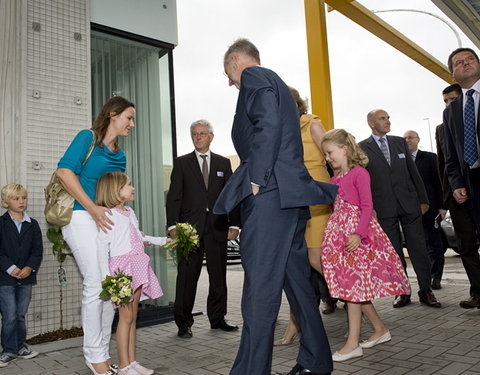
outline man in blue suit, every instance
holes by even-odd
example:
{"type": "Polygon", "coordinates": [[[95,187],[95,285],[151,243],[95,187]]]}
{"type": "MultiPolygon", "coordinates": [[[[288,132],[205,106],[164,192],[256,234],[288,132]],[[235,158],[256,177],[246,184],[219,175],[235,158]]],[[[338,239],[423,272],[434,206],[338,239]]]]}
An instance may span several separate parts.
{"type": "Polygon", "coordinates": [[[298,111],[287,85],[272,71],[259,66],[260,60],[258,49],[246,39],[238,39],[226,52],[224,58],[224,68],[230,84],[236,86],[239,92],[232,132],[232,140],[242,163],[227,183],[216,203],[214,213],[218,214],[230,212],[240,204],[241,214],[241,251],[242,263],[245,273],[242,302],[243,328],[239,350],[230,375],[269,375],[271,370],[274,328],[281,301],[282,289],[284,289],[302,333],[297,363],[288,375],[311,374],[315,375],[328,374],[332,371],[331,353],[312,287],[309,281],[310,272],[304,235],[306,222],[309,217],[308,205],[333,203],[337,189],[332,185],[314,181],[304,166],[298,111]]]}

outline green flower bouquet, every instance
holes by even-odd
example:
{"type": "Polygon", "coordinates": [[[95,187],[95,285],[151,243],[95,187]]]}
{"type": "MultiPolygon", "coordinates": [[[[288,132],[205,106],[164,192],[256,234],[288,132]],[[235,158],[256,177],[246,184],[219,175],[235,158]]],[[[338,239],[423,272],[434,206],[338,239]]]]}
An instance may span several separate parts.
{"type": "Polygon", "coordinates": [[[128,304],[133,294],[132,283],[132,276],[125,274],[118,270],[113,276],[107,275],[105,279],[102,283],[102,290],[100,294],[100,298],[109,299],[117,306],[120,306],[128,304]]]}
{"type": "Polygon", "coordinates": [[[177,223],[175,227],[176,233],[175,237],[171,241],[166,243],[163,247],[166,250],[170,250],[173,257],[177,264],[183,260],[188,260],[189,255],[193,252],[199,247],[200,241],[199,237],[195,228],[191,224],[187,223],[177,223]]]}

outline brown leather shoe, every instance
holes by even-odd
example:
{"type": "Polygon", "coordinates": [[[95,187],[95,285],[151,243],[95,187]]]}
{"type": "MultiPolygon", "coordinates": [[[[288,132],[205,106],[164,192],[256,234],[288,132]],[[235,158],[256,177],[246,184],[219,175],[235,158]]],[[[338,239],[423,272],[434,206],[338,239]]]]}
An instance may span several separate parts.
{"type": "Polygon", "coordinates": [[[330,314],[334,313],[334,312],[336,308],[337,307],[335,302],[331,301],[325,301],[323,309],[321,310],[323,314],[330,314]]]}
{"type": "Polygon", "coordinates": [[[440,308],[441,304],[436,298],[432,291],[430,291],[425,293],[421,292],[418,292],[420,302],[425,305],[432,307],[440,308]]]}
{"type": "Polygon", "coordinates": [[[397,308],[404,307],[409,304],[411,303],[411,299],[410,295],[400,295],[395,301],[393,305],[394,308],[397,308]]]}
{"type": "Polygon", "coordinates": [[[458,304],[463,308],[467,309],[476,308],[480,308],[480,297],[473,295],[467,300],[463,301],[462,301],[458,304]]]}

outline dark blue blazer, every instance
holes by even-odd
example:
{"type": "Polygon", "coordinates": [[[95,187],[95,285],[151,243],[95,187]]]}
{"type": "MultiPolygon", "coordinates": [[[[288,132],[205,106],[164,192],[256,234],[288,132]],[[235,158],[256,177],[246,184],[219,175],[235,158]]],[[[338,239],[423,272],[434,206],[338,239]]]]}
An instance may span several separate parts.
{"type": "Polygon", "coordinates": [[[0,216],[0,285],[16,285],[18,281],[22,284],[36,284],[36,274],[43,258],[43,247],[42,234],[38,223],[35,219],[31,218],[31,223],[27,222],[22,223],[21,233],[19,233],[15,224],[7,211],[4,215],[0,216]],[[27,266],[31,267],[33,271],[29,277],[19,280],[9,275],[6,270],[13,265],[16,265],[19,269],[27,266]]]}
{"type": "Polygon", "coordinates": [[[253,66],[243,70],[232,132],[232,139],[241,163],[225,187],[218,199],[214,209],[214,213],[228,213],[244,199],[252,193],[251,182],[258,184],[264,192],[274,189],[279,191],[281,208],[289,208],[332,203],[336,195],[337,187],[333,185],[314,181],[304,166],[298,110],[289,89],[275,72],[259,66],[253,66]]]}
{"type": "MultiPolygon", "coordinates": [[[[470,183],[469,167],[464,161],[464,134],[463,111],[463,95],[460,95],[446,107],[443,113],[443,122],[445,125],[445,131],[444,129],[446,152],[445,159],[445,168],[452,191],[461,188],[466,188],[471,198],[474,193],[480,194],[480,192],[475,192],[470,183]]],[[[480,115],[477,121],[477,137],[480,137],[480,115]]]]}
{"type": "Polygon", "coordinates": [[[437,155],[431,152],[418,150],[415,160],[416,165],[425,187],[429,203],[429,210],[424,215],[424,217],[435,218],[438,214],[438,209],[444,208],[443,199],[443,192],[438,167],[438,162],[437,155]]]}
{"type": "MultiPolygon", "coordinates": [[[[208,190],[206,189],[195,151],[179,157],[174,160],[171,176],[171,181],[166,201],[167,227],[183,222],[187,222],[194,225],[200,237],[203,237],[205,227],[206,209],[212,210],[219,195],[232,174],[231,164],[229,159],[211,152],[210,170],[209,177],[208,190]]],[[[228,230],[229,226],[240,226],[240,218],[238,210],[234,210],[227,215],[209,215],[209,218],[215,239],[218,241],[227,241],[228,230]]]]}

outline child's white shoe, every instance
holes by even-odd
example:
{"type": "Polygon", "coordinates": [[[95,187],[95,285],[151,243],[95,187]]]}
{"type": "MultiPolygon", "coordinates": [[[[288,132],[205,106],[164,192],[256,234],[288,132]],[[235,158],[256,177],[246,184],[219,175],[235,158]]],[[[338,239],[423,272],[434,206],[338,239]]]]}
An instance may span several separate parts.
{"type": "Polygon", "coordinates": [[[118,371],[117,375],[142,375],[134,369],[131,365],[129,365],[123,368],[119,368],[118,371]]]}
{"type": "Polygon", "coordinates": [[[136,361],[133,362],[129,364],[130,367],[136,370],[138,374],[143,375],[153,375],[155,370],[149,369],[141,365],[136,361]]]}

